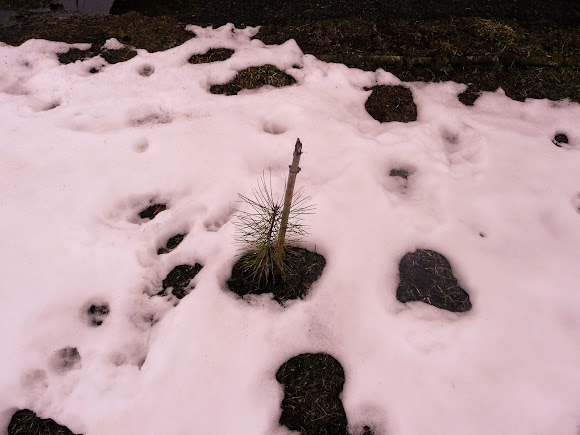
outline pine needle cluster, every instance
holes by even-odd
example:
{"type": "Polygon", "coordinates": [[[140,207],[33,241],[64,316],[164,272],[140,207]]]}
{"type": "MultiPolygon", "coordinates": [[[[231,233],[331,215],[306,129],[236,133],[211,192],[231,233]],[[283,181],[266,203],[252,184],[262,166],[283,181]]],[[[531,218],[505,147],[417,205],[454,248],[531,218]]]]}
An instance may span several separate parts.
{"type": "Polygon", "coordinates": [[[252,198],[239,194],[240,202],[248,205],[247,210],[239,209],[237,219],[234,224],[236,228],[236,235],[235,239],[245,253],[242,258],[244,270],[250,271],[254,280],[261,288],[271,286],[280,280],[284,281],[287,276],[294,272],[292,251],[289,247],[298,243],[302,238],[308,234],[308,229],[304,222],[304,216],[313,213],[314,205],[307,204],[311,198],[303,196],[299,190],[292,197],[287,228],[282,236],[284,241],[279,247],[278,241],[281,235],[280,228],[282,220],[283,199],[274,199],[272,192],[272,180],[271,173],[268,182],[263,174],[258,180],[258,187],[252,190],[252,198]]]}

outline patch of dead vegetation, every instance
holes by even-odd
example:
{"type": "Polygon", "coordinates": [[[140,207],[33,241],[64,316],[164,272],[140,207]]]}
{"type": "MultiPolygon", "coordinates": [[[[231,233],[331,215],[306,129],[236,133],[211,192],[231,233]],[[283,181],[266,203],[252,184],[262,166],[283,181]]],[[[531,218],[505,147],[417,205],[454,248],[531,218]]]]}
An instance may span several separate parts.
{"type": "Polygon", "coordinates": [[[296,80],[291,76],[280,70],[272,64],[250,67],[238,72],[234,79],[225,84],[218,84],[210,86],[210,92],[216,94],[235,95],[243,89],[257,89],[266,86],[282,87],[295,84],[296,80]]]}
{"type": "Polygon", "coordinates": [[[60,425],[51,419],[43,419],[39,417],[32,411],[28,409],[21,409],[14,413],[8,427],[8,435],[30,435],[34,434],[51,435],[76,435],[65,426],[60,425]]]}
{"type": "Polygon", "coordinates": [[[434,251],[419,249],[404,255],[399,264],[399,284],[396,295],[397,299],[401,302],[421,301],[442,309],[454,312],[464,312],[470,310],[472,306],[467,292],[459,286],[448,260],[442,255],[434,251]]]}
{"type": "Polygon", "coordinates": [[[156,295],[161,296],[166,296],[169,289],[171,289],[171,293],[178,299],[182,299],[194,289],[190,284],[192,279],[200,272],[203,267],[200,263],[196,263],[193,265],[179,265],[172,269],[163,281],[162,284],[162,290],[156,295]]]}
{"type": "Polygon", "coordinates": [[[228,59],[233,55],[235,51],[231,49],[225,48],[211,48],[206,52],[202,54],[195,54],[190,57],[188,61],[189,63],[194,64],[208,63],[213,62],[224,61],[228,59]]]}
{"type": "Polygon", "coordinates": [[[344,370],[339,362],[330,355],[322,353],[313,354],[307,353],[293,357],[282,365],[276,373],[276,380],[284,386],[284,398],[281,405],[282,411],[279,422],[291,430],[297,431],[303,434],[322,434],[347,435],[347,417],[340,396],[345,380],[344,370]]]}
{"type": "Polygon", "coordinates": [[[417,108],[413,99],[412,93],[408,88],[401,86],[388,86],[381,85],[368,89],[372,91],[365,104],[366,110],[372,117],[380,122],[390,122],[394,121],[403,122],[411,122],[417,120],[417,108]]]}
{"type": "Polygon", "coordinates": [[[150,17],[145,17],[133,12],[122,15],[97,16],[77,15],[71,15],[65,18],[60,18],[50,14],[19,14],[15,20],[15,24],[8,29],[0,30],[0,40],[10,45],[17,46],[32,38],[71,43],[91,43],[92,47],[89,51],[89,57],[96,55],[107,40],[114,37],[121,43],[152,52],[163,51],[180,45],[195,36],[190,32],[185,30],[185,25],[166,16],[150,17]]]}
{"type": "Polygon", "coordinates": [[[284,278],[280,276],[275,276],[269,281],[262,280],[258,282],[253,270],[244,266],[247,262],[244,255],[234,264],[231,275],[227,282],[227,288],[241,297],[251,294],[257,294],[272,293],[274,299],[282,304],[287,300],[303,298],[307,295],[311,286],[321,275],[326,263],[323,256],[305,249],[290,246],[285,251],[285,255],[293,257],[287,263],[291,266],[284,278]]]}

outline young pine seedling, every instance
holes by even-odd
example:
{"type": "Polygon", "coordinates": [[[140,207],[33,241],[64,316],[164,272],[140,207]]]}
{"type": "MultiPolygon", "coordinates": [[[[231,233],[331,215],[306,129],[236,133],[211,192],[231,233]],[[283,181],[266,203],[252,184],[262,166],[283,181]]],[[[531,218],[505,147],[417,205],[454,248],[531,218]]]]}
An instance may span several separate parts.
{"type": "Polygon", "coordinates": [[[300,170],[298,165],[302,151],[302,143],[297,139],[287,181],[283,200],[273,198],[271,174],[268,183],[263,174],[258,181],[258,188],[252,190],[253,199],[239,194],[241,201],[250,206],[248,211],[240,210],[236,224],[236,240],[246,253],[241,259],[244,270],[249,271],[259,288],[269,288],[278,283],[283,283],[288,275],[292,274],[295,268],[293,263],[296,259],[290,246],[307,235],[307,229],[303,222],[304,215],[313,213],[314,207],[308,204],[310,197],[303,197],[300,192],[294,193],[296,176],[300,170]]]}

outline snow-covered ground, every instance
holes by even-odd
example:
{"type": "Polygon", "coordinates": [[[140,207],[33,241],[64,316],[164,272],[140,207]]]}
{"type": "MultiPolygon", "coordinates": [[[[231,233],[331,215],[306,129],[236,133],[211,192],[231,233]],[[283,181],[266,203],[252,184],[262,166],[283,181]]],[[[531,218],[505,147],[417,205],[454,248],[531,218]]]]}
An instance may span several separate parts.
{"type": "Polygon", "coordinates": [[[274,375],[282,363],[301,352],[329,352],[344,366],[346,377],[342,399],[353,434],[366,424],[380,434],[578,434],[580,423],[580,104],[542,100],[512,101],[500,91],[483,95],[469,108],[456,99],[465,85],[408,83],[418,107],[418,121],[409,123],[377,123],[364,109],[369,86],[401,83],[386,71],[364,72],[304,55],[294,41],[273,47],[249,38],[257,29],[225,27],[213,31],[192,27],[197,37],[174,49],[152,54],[141,50],[135,58],[90,74],[95,59],[61,66],[56,55],[69,47],[63,43],[31,40],[16,48],[0,44],[0,433],[16,409],[27,408],[83,434],[288,434],[278,423],[283,392],[274,375]],[[281,306],[264,295],[246,302],[224,288],[239,251],[233,240],[237,193],[248,195],[262,173],[271,168],[275,191],[281,192],[297,136],[305,146],[298,181],[317,208],[305,246],[326,256],[327,267],[306,298],[281,306]],[[396,300],[399,259],[417,248],[431,249],[445,255],[474,306],[468,313],[454,314],[419,302],[403,304],[396,300]],[[298,84],[283,88],[266,87],[234,96],[212,95],[209,86],[231,80],[239,69],[270,62],[295,77],[298,84]],[[148,295],[176,265],[198,263],[204,266],[194,280],[195,289],[177,305],[148,295]],[[191,66],[187,58],[210,48],[225,47],[237,50],[228,61],[191,66]],[[93,303],[108,303],[111,313],[95,328],[83,313],[93,303]],[[152,201],[167,202],[168,209],[149,222],[137,214],[152,201]],[[400,166],[415,170],[405,191],[388,174],[400,166]],[[157,256],[157,250],[172,234],[189,233],[173,252],[157,256]],[[570,143],[561,149],[550,142],[557,132],[567,133],[570,143]],[[145,66],[155,70],[150,76],[140,75],[145,66]]]}

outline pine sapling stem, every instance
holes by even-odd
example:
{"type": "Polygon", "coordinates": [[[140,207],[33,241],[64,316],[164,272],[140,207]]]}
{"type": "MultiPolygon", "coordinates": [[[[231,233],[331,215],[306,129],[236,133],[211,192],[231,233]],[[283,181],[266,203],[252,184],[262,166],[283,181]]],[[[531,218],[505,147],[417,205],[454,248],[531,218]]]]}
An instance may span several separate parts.
{"type": "Polygon", "coordinates": [[[282,260],[285,243],[285,238],[294,190],[296,176],[300,170],[299,163],[302,152],[302,145],[299,139],[297,139],[294,150],[292,163],[289,167],[289,175],[285,193],[284,202],[278,236],[276,253],[279,264],[282,264],[282,260]]]}

